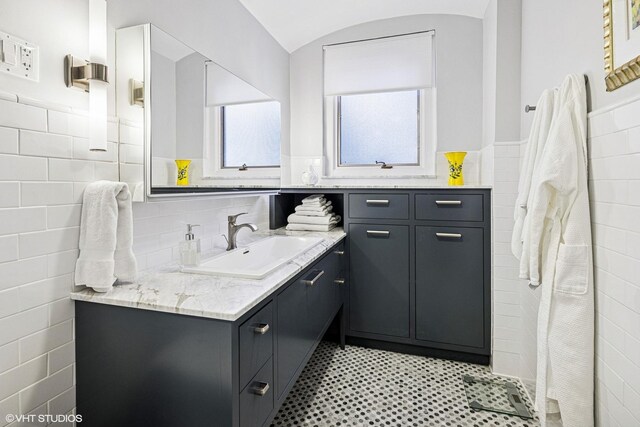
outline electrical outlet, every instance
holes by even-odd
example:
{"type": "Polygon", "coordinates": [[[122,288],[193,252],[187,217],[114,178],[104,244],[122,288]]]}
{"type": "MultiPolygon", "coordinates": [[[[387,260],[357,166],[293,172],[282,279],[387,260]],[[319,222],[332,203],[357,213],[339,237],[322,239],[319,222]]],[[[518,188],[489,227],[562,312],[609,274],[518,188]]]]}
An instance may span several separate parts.
{"type": "Polygon", "coordinates": [[[19,77],[35,81],[39,81],[39,47],[33,44],[4,32],[0,31],[0,71],[6,73],[19,77]]]}

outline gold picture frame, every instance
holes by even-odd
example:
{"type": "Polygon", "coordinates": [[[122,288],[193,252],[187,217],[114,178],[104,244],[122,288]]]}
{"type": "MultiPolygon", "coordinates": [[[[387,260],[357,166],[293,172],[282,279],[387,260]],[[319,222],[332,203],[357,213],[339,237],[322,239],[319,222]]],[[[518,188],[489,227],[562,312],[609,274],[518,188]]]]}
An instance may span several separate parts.
{"type": "Polygon", "coordinates": [[[606,90],[610,92],[615,90],[639,78],[640,78],[640,55],[617,67],[614,60],[614,31],[619,31],[614,24],[614,0],[604,0],[603,5],[604,27],[604,46],[605,76],[606,90]]]}

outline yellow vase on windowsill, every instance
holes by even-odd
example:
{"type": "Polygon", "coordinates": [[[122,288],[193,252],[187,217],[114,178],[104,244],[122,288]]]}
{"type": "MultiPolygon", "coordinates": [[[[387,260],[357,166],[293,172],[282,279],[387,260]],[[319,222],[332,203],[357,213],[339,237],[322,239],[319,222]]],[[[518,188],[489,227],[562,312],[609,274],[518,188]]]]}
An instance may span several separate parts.
{"type": "Polygon", "coordinates": [[[463,163],[467,152],[446,152],[445,156],[449,164],[449,175],[448,184],[451,186],[459,186],[464,185],[463,167],[463,163]]]}
{"type": "Polygon", "coordinates": [[[177,179],[176,184],[179,186],[189,186],[189,166],[192,160],[180,159],[175,161],[177,168],[177,179]]]}

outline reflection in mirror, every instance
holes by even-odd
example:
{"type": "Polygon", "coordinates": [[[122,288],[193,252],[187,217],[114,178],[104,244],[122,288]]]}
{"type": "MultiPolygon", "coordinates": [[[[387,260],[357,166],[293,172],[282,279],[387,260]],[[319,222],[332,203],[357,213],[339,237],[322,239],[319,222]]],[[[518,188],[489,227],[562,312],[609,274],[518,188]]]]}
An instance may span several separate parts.
{"type": "Polygon", "coordinates": [[[152,188],[197,186],[202,184],[202,160],[204,133],[205,65],[207,58],[155,27],[151,25],[151,44],[150,48],[151,80],[151,174],[152,188]],[[187,169],[183,169],[179,179],[179,160],[189,160],[187,169]]]}
{"type": "Polygon", "coordinates": [[[262,191],[279,189],[280,180],[281,110],[279,103],[170,35],[150,24],[116,30],[117,113],[120,120],[120,165],[121,179],[129,183],[137,201],[158,195],[237,191],[262,191]]]}
{"type": "Polygon", "coordinates": [[[207,86],[206,109],[206,136],[204,171],[208,179],[243,178],[264,178],[279,179],[280,153],[281,111],[279,103],[215,63],[209,62],[206,69],[207,86]]]}
{"type": "Polygon", "coordinates": [[[141,25],[117,30],[116,35],[116,112],[119,119],[119,165],[120,179],[128,184],[132,195],[132,200],[136,202],[144,201],[145,197],[144,180],[144,133],[145,114],[144,103],[146,90],[144,86],[145,76],[144,56],[145,48],[145,32],[148,31],[148,26],[141,25]]]}

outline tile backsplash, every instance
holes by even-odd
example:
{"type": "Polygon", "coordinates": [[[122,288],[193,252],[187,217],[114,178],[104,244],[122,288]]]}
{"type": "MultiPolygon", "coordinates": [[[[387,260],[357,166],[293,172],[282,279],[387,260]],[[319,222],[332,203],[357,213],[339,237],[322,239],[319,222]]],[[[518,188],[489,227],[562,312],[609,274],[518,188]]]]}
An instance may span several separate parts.
{"type": "MultiPolygon", "coordinates": [[[[142,204],[134,204],[134,250],[140,271],[179,260],[178,244],[185,239],[186,223],[201,225],[194,229],[194,233],[201,241],[203,254],[215,248],[226,248],[226,242],[223,234],[227,235],[227,216],[244,212],[249,214],[238,217],[238,223],[250,222],[258,225],[260,230],[268,230],[268,195],[255,196],[239,196],[228,198],[211,197],[193,198],[175,198],[168,200],[152,201],[142,204]]],[[[243,242],[243,233],[250,233],[247,229],[238,233],[238,241],[243,242]]]]}

